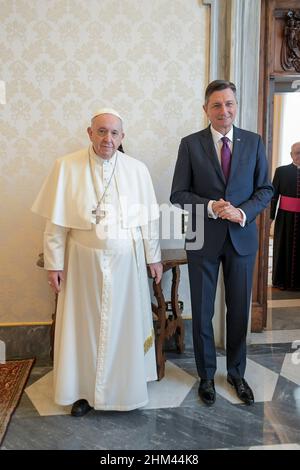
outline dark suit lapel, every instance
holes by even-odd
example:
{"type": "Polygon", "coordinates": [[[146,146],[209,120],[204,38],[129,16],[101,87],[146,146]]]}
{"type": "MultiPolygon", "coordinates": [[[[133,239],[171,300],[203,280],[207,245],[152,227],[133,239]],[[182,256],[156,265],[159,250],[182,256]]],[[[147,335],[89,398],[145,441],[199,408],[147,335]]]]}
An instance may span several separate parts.
{"type": "Polygon", "coordinates": [[[242,138],[241,134],[240,129],[234,126],[233,129],[233,148],[231,161],[231,165],[229,178],[228,183],[229,184],[230,182],[234,177],[236,171],[238,167],[239,161],[242,151],[242,138]]]}
{"type": "Polygon", "coordinates": [[[220,178],[224,184],[226,184],[224,176],[216,151],[212,136],[210,129],[210,126],[204,130],[201,134],[201,143],[208,158],[208,160],[213,167],[220,178]]]}

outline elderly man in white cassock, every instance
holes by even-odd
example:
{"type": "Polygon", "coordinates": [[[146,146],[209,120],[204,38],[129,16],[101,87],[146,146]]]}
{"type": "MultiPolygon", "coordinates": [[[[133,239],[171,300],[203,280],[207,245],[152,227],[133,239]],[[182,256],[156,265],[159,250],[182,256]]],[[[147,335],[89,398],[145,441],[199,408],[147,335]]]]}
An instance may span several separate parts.
{"type": "Polygon", "coordinates": [[[62,406],[73,404],[71,414],[75,416],[83,416],[92,408],[99,410],[131,410],[144,406],[148,401],[147,382],[157,379],[151,304],[147,276],[147,263],[155,282],[159,282],[162,275],[161,255],[159,244],[159,212],[150,175],[145,164],[117,150],[124,136],[122,118],[114,109],[103,108],[94,115],[87,130],[91,143],[88,148],[57,159],[32,208],[34,212],[47,219],[44,237],[44,265],[48,273],[48,283],[58,295],[54,353],[54,401],[62,406]]]}

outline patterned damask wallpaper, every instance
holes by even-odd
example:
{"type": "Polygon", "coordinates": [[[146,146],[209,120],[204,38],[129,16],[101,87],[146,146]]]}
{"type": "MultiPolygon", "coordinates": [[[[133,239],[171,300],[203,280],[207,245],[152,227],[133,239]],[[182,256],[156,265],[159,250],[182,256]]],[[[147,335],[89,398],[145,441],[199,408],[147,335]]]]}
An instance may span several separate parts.
{"type": "Polygon", "coordinates": [[[30,212],[30,207],[46,175],[57,157],[85,146],[88,142],[86,131],[91,113],[100,106],[112,105],[124,116],[126,136],[124,142],[125,152],[144,161],[149,167],[160,203],[168,201],[173,170],[181,137],[197,130],[205,124],[202,108],[202,99],[208,75],[209,9],[199,0],[30,0],[0,0],[0,79],[6,82],[6,105],[0,105],[1,225],[1,323],[50,321],[54,300],[45,281],[45,273],[34,265],[42,247],[42,233],[44,222],[30,212]]]}

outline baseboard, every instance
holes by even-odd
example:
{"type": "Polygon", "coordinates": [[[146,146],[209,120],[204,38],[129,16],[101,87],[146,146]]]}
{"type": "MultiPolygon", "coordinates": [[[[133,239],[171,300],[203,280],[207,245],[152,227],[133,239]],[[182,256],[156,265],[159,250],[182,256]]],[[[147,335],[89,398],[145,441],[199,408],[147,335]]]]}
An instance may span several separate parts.
{"type": "Polygon", "coordinates": [[[5,345],[5,356],[6,360],[21,358],[29,358],[36,357],[36,364],[47,365],[52,363],[50,356],[51,342],[50,337],[51,323],[47,323],[45,324],[37,324],[31,325],[18,324],[20,325],[13,324],[2,326],[0,326],[0,339],[5,345]]]}
{"type": "MultiPolygon", "coordinates": [[[[0,340],[5,343],[6,355],[6,360],[21,358],[27,358],[36,357],[36,364],[43,365],[49,365],[53,363],[50,357],[51,343],[51,322],[44,322],[38,323],[34,322],[29,324],[18,324],[14,323],[10,324],[0,325],[0,340]]],[[[183,318],[184,323],[185,333],[184,338],[185,348],[189,349],[193,347],[192,342],[192,323],[190,318],[183,318]]],[[[176,351],[176,347],[174,338],[165,341],[165,351],[176,351]]]]}

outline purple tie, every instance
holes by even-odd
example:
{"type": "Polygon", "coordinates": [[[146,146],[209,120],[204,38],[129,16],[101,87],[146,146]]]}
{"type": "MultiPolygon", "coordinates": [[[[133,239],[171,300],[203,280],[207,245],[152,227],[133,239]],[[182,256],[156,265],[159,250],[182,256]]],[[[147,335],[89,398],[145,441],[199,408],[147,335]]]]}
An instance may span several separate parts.
{"type": "Polygon", "coordinates": [[[222,137],[221,140],[223,141],[223,145],[221,149],[221,165],[226,182],[228,181],[229,173],[230,175],[231,156],[231,152],[230,148],[228,144],[229,140],[227,137],[222,137]]]}

